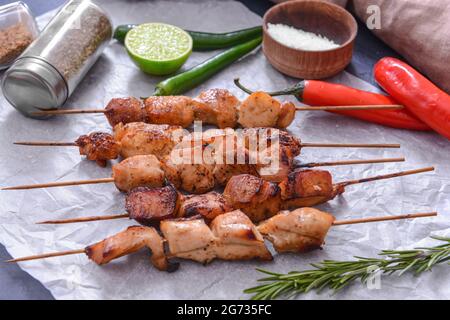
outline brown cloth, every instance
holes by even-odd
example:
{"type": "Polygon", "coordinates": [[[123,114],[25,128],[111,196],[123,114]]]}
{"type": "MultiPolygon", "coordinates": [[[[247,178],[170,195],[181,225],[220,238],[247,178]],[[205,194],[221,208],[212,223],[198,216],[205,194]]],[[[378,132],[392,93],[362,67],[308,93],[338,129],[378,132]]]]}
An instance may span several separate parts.
{"type": "Polygon", "coordinates": [[[327,0],[343,6],[347,5],[362,21],[366,21],[371,14],[367,14],[367,7],[374,5],[380,7],[381,21],[381,29],[375,29],[371,31],[400,54],[413,66],[432,80],[437,85],[450,94],[450,1],[420,0],[327,0]]]}

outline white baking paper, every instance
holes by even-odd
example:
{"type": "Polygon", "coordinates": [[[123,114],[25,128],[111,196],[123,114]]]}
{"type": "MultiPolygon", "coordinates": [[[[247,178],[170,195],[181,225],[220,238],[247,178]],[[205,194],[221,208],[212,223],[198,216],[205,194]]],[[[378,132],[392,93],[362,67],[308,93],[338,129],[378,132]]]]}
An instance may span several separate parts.
{"type": "MultiPolygon", "coordinates": [[[[382,249],[405,248],[435,243],[427,238],[430,234],[450,235],[450,166],[449,162],[450,142],[434,133],[423,133],[391,129],[323,112],[302,112],[297,115],[295,123],[289,128],[292,133],[310,142],[401,143],[402,149],[303,149],[303,161],[320,161],[405,156],[408,162],[329,168],[337,181],[435,165],[436,172],[349,187],[343,196],[321,207],[336,215],[338,219],[422,212],[438,210],[440,217],[407,221],[335,227],[330,231],[324,250],[302,255],[276,255],[273,263],[213,261],[208,267],[185,261],[176,273],[159,272],[150,265],[147,252],[137,253],[100,267],[92,263],[83,255],[20,263],[20,267],[43,283],[57,299],[248,299],[242,289],[253,286],[261,275],[255,271],[256,267],[283,272],[308,268],[308,264],[326,259],[350,259],[353,255],[372,256],[382,249]]],[[[0,240],[13,257],[49,252],[82,248],[134,224],[126,220],[59,226],[34,225],[35,221],[92,215],[124,213],[124,196],[117,191],[113,184],[21,191],[0,191],[0,240]]],[[[98,130],[111,130],[102,115],[61,116],[47,121],[32,120],[24,117],[13,109],[2,96],[0,102],[0,176],[1,186],[105,177],[110,176],[111,168],[100,168],[94,163],[82,159],[75,148],[45,148],[16,146],[11,143],[18,140],[45,140],[74,141],[79,135],[98,130]]],[[[239,3],[231,1],[121,1],[100,1],[116,24],[161,21],[192,30],[229,31],[261,24],[261,18],[239,3]]],[[[120,44],[112,43],[67,103],[67,108],[102,108],[113,96],[149,96],[160,79],[145,75],[134,66],[120,44]]],[[[418,278],[410,275],[382,277],[380,290],[371,290],[358,284],[336,295],[328,293],[302,295],[300,299],[368,299],[372,298],[393,299],[441,299],[450,297],[450,274],[445,264],[418,278]]],[[[284,77],[270,66],[260,50],[225,70],[188,94],[193,96],[207,88],[229,88],[240,98],[246,96],[233,86],[233,78],[239,76],[244,84],[260,89],[279,89],[295,83],[295,79],[284,77]]],[[[344,72],[331,80],[370,90],[377,89],[344,72]]],[[[216,53],[193,53],[185,67],[189,68],[216,53]]],[[[42,26],[51,16],[47,15],[39,19],[42,26]]]]}

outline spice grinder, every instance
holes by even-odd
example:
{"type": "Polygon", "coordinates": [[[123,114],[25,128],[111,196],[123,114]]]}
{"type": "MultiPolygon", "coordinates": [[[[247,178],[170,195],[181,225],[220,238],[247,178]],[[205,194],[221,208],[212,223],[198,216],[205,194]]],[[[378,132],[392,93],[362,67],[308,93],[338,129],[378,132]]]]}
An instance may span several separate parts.
{"type": "Polygon", "coordinates": [[[33,112],[45,110],[58,109],[64,104],[91,67],[96,61],[110,41],[112,36],[112,25],[111,20],[106,12],[96,4],[88,0],[71,0],[64,6],[50,22],[41,34],[16,61],[6,73],[2,82],[2,87],[5,98],[18,110],[27,116],[35,118],[43,118],[35,116],[33,112]]]}

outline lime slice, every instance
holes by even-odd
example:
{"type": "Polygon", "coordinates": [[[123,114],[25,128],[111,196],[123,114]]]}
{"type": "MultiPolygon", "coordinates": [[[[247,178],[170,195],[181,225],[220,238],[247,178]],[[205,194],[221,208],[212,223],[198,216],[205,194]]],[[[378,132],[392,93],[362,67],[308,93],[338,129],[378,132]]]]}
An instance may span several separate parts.
{"type": "Polygon", "coordinates": [[[147,23],[138,26],[129,31],[125,39],[125,46],[130,56],[140,69],[148,74],[157,75],[167,75],[176,71],[186,62],[192,51],[193,42],[191,36],[183,30],[175,26],[161,23],[147,23]]]}

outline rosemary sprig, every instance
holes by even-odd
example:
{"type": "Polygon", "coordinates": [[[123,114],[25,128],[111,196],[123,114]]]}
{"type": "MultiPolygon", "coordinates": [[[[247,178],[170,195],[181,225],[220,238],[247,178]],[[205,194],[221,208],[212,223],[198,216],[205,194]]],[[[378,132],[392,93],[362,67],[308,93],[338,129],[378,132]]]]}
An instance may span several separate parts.
{"type": "Polygon", "coordinates": [[[375,258],[355,257],[356,260],[346,261],[325,260],[317,264],[311,264],[314,269],[302,271],[294,271],[287,274],[276,273],[261,269],[256,269],[268,276],[258,280],[264,284],[247,289],[243,292],[253,295],[252,300],[266,300],[284,297],[288,298],[299,294],[306,293],[312,290],[319,292],[327,288],[336,292],[346,287],[358,279],[364,284],[374,272],[379,272],[390,275],[397,272],[400,275],[408,271],[413,272],[418,275],[425,271],[429,271],[436,265],[450,260],[450,238],[436,237],[431,238],[445,243],[434,247],[416,248],[412,250],[385,250],[379,253],[382,258],[375,258]]]}

